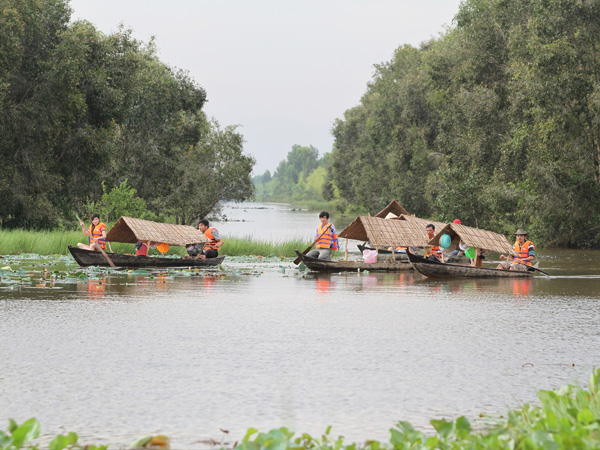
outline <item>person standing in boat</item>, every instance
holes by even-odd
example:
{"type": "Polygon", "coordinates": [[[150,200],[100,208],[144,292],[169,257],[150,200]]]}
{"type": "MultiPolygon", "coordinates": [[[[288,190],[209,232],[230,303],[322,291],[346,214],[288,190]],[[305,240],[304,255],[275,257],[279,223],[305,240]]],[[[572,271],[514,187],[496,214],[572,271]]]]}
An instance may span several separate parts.
{"type": "Polygon", "coordinates": [[[326,260],[331,260],[332,250],[338,250],[338,240],[336,231],[334,225],[328,222],[329,218],[329,214],[327,211],[323,211],[318,215],[321,222],[317,228],[314,235],[313,240],[319,238],[314,249],[307,253],[307,257],[311,257],[326,260]]]}
{"type": "Polygon", "coordinates": [[[84,222],[79,221],[85,236],[89,236],[89,246],[82,243],[77,244],[78,248],[86,250],[100,251],[100,248],[106,249],[106,225],[100,221],[100,216],[95,212],[91,217],[92,222],[88,230],[86,228],[84,222]]]}
{"type": "MultiPolygon", "coordinates": [[[[425,256],[428,259],[434,261],[442,261],[442,254],[441,250],[439,246],[431,246],[427,248],[425,256]]],[[[429,241],[435,237],[435,225],[429,223],[426,227],[426,236],[429,241]]]]}
{"type": "Polygon", "coordinates": [[[514,235],[517,237],[513,247],[518,256],[515,258],[510,256],[508,260],[506,255],[500,255],[500,259],[507,259],[507,261],[501,263],[496,267],[499,269],[506,269],[520,271],[526,271],[532,264],[532,262],[535,257],[535,246],[533,242],[527,239],[528,233],[521,229],[519,229],[514,235]]]}
{"type": "Polygon", "coordinates": [[[205,245],[202,254],[198,255],[198,258],[203,259],[210,258],[214,258],[218,256],[218,249],[222,246],[224,242],[220,235],[219,231],[215,228],[209,226],[209,221],[205,219],[201,219],[198,224],[198,228],[209,240],[205,245]]]}

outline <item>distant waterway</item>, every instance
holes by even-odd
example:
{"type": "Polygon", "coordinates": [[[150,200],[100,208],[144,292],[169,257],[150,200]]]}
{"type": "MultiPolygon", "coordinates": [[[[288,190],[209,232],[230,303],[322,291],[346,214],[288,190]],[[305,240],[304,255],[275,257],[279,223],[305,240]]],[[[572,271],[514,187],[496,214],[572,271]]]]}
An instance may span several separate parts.
{"type": "MultiPolygon", "coordinates": [[[[599,365],[600,332],[600,251],[539,250],[540,267],[552,275],[530,279],[430,281],[413,272],[317,274],[296,268],[289,259],[245,257],[227,259],[220,270],[134,271],[77,268],[67,257],[5,256],[0,259],[0,423],[37,417],[42,424],[42,442],[59,433],[75,430],[84,442],[125,447],[141,435],[162,433],[171,436],[173,448],[203,448],[207,439],[221,440],[223,429],[231,431],[224,441],[239,440],[249,426],[265,431],[280,426],[317,435],[331,425],[333,435],[344,435],[348,441],[388,440],[390,427],[404,419],[421,429],[430,430],[429,419],[465,416],[477,423],[482,415],[499,415],[526,402],[536,402],[536,392],[576,381],[585,386],[593,368],[599,365]]],[[[269,220],[218,223],[221,232],[234,234],[233,223],[281,237],[271,224],[289,223],[310,237],[317,222],[315,213],[279,208],[259,211],[269,220]]]]}
{"type": "MultiPolygon", "coordinates": [[[[319,221],[318,215],[320,211],[311,211],[286,204],[276,203],[243,202],[226,204],[223,210],[224,220],[211,222],[211,226],[217,227],[224,235],[241,238],[248,237],[259,240],[279,242],[297,239],[311,240],[319,221]]],[[[339,232],[356,217],[344,216],[331,212],[331,220],[339,232]]]]}

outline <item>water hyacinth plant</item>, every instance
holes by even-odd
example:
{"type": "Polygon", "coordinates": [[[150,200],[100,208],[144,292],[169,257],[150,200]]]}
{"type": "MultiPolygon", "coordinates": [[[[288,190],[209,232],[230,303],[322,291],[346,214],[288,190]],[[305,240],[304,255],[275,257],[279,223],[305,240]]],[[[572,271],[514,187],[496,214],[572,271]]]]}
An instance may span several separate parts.
{"type": "MultiPolygon", "coordinates": [[[[431,420],[432,425],[437,432],[433,435],[428,435],[414,428],[409,422],[401,421],[392,429],[389,442],[369,441],[360,444],[344,442],[344,437],[331,437],[331,426],[320,438],[305,434],[295,437],[295,433],[285,428],[275,429],[265,433],[250,427],[243,439],[229,447],[238,450],[353,450],[361,449],[376,450],[406,450],[429,449],[455,450],[470,449],[526,450],[600,449],[600,370],[595,370],[591,376],[588,390],[571,384],[552,391],[542,390],[538,392],[540,407],[526,404],[519,409],[509,411],[506,418],[499,418],[495,425],[484,431],[474,431],[469,421],[462,416],[453,421],[441,420],[431,420]]],[[[36,419],[30,419],[20,426],[11,419],[7,433],[0,431],[0,450],[37,449],[37,445],[31,442],[39,436],[40,426],[36,419]]],[[[66,448],[84,448],[88,450],[106,450],[106,447],[79,446],[75,432],[64,436],[58,436],[50,443],[49,450],[62,450],[66,448]]],[[[151,448],[152,438],[148,437],[137,441],[133,446],[151,448]]],[[[168,438],[161,436],[160,443],[169,442],[168,438]]],[[[223,447],[216,443],[215,447],[223,447]]]]}

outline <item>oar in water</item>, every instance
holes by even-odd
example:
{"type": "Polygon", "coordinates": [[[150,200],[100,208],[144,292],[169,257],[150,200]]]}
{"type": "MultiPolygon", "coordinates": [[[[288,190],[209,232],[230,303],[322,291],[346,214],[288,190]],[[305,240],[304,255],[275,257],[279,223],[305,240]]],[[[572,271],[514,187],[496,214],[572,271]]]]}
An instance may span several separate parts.
{"type": "Polygon", "coordinates": [[[524,262],[520,261],[514,261],[514,257],[512,260],[512,262],[516,262],[520,264],[526,265],[527,269],[532,269],[533,271],[537,271],[547,276],[551,276],[548,273],[536,267],[539,262],[534,266],[535,265],[529,266],[527,266],[524,262]]]}
{"type": "Polygon", "coordinates": [[[113,267],[117,267],[109,257],[100,244],[99,244],[97,239],[95,238],[93,238],[94,241],[107,261],[110,266],[113,267]]]}
{"type": "MultiPolygon", "coordinates": [[[[91,236],[93,241],[97,244],[96,245],[100,250],[102,254],[107,261],[109,265],[109,266],[113,267],[117,267],[116,266],[106,253],[102,247],[98,242],[98,239],[97,239],[92,236],[91,236]]],[[[81,222],[82,222],[78,215],[76,214],[75,213],[76,218],[81,222]]]]}
{"type": "MultiPolygon", "coordinates": [[[[318,241],[329,229],[331,226],[331,224],[328,224],[328,225],[322,233],[311,243],[309,247],[308,247],[301,253],[302,255],[306,255],[318,241]]],[[[301,257],[299,256],[292,262],[296,265],[298,265],[301,261],[301,257]]]]}
{"type": "Polygon", "coordinates": [[[548,273],[536,267],[537,265],[537,263],[536,262],[536,266],[528,266],[528,268],[533,269],[535,271],[541,272],[543,274],[547,276],[551,276],[548,273]]]}

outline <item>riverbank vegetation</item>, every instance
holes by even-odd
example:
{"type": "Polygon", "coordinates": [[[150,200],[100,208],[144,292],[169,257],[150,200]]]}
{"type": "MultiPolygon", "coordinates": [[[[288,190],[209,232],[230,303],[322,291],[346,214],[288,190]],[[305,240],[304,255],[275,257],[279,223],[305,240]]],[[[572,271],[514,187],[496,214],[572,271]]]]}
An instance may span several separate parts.
{"type": "MultiPolygon", "coordinates": [[[[14,255],[26,253],[32,253],[42,255],[68,255],[68,245],[76,246],[78,242],[87,243],[87,239],[80,230],[74,231],[63,230],[43,231],[15,230],[0,230],[0,255],[14,255]]],[[[293,240],[282,242],[272,242],[256,239],[251,236],[244,238],[227,238],[220,250],[221,254],[232,256],[242,256],[249,255],[266,256],[295,257],[294,249],[304,250],[311,242],[300,240],[293,240]]],[[[134,244],[111,243],[112,251],[121,253],[135,254],[134,244]]],[[[172,246],[165,255],[183,256],[187,254],[185,248],[172,246]]],[[[161,256],[157,250],[150,248],[149,255],[161,256]]]]}
{"type": "MultiPolygon", "coordinates": [[[[239,450],[293,449],[346,450],[367,449],[371,450],[390,449],[398,450],[411,449],[503,449],[553,449],[588,449],[600,447],[600,370],[596,370],[591,376],[588,390],[571,384],[554,391],[542,390],[538,392],[539,406],[525,404],[521,408],[509,411],[506,416],[488,420],[495,423],[483,431],[476,431],[467,418],[462,416],[454,420],[435,419],[430,421],[436,434],[427,434],[416,429],[408,422],[402,421],[390,430],[390,442],[369,440],[364,443],[346,443],[343,437],[332,437],[330,426],[322,436],[314,437],[305,433],[295,437],[295,433],[284,428],[259,433],[256,429],[250,428],[244,438],[230,447],[239,450]]],[[[11,420],[7,432],[0,431],[0,450],[34,449],[38,447],[31,442],[39,436],[41,424],[35,419],[31,419],[20,425],[11,420]]],[[[67,447],[94,450],[107,448],[79,444],[76,433],[58,436],[50,443],[49,450],[62,450],[67,447]]],[[[137,448],[153,443],[153,437],[149,436],[136,441],[133,446],[137,448]]],[[[168,438],[161,436],[160,442],[168,442],[168,438]]],[[[216,447],[225,447],[215,441],[216,447]]]]}
{"type": "Polygon", "coordinates": [[[74,218],[74,212],[86,217],[102,206],[102,197],[117,188],[131,188],[143,202],[142,216],[179,223],[189,223],[217,209],[221,200],[242,200],[251,196],[253,189],[250,176],[255,159],[243,153],[243,137],[234,126],[221,126],[216,120],[207,118],[203,111],[207,96],[205,90],[184,71],[170,67],[159,60],[154,42],[144,43],[133,38],[130,30],[122,28],[107,36],[85,20],[70,22],[71,10],[67,0],[4,0],[0,9],[0,196],[0,227],[12,228],[46,229],[67,226],[74,218]]]}
{"type": "Polygon", "coordinates": [[[467,0],[462,3],[452,26],[438,38],[424,43],[418,48],[407,45],[399,47],[391,60],[378,65],[359,105],[346,111],[333,130],[335,140],[327,182],[333,184],[339,192],[341,209],[353,204],[365,211],[380,209],[394,197],[411,213],[444,221],[460,218],[464,224],[507,233],[523,227],[539,243],[555,246],[600,247],[600,217],[596,205],[600,204],[600,60],[600,2],[544,0],[509,0],[505,1],[467,0]]]}

